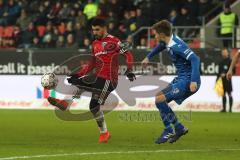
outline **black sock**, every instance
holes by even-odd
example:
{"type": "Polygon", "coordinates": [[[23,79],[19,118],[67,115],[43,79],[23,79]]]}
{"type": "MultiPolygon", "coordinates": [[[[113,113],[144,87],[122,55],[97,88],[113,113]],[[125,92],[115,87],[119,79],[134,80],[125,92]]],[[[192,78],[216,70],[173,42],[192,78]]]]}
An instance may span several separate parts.
{"type": "Polygon", "coordinates": [[[231,112],[232,111],[233,99],[231,95],[229,95],[229,111],[231,112]]]}
{"type": "Polygon", "coordinates": [[[223,110],[226,111],[226,96],[223,96],[222,98],[222,102],[223,110]]]}

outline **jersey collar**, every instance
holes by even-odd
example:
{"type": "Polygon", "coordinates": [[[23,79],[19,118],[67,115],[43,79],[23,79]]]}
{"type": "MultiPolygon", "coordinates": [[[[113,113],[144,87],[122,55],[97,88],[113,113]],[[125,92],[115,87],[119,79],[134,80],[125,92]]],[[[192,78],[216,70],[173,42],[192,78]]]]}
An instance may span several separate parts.
{"type": "Polygon", "coordinates": [[[167,45],[168,48],[169,46],[169,48],[176,44],[176,43],[173,39],[173,35],[172,33],[170,40],[167,45]]]}

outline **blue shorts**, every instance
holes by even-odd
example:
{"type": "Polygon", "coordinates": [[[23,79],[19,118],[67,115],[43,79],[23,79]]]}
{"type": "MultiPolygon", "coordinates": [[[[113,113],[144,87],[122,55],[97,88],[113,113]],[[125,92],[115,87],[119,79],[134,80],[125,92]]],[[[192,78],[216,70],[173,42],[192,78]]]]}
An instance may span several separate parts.
{"type": "Polygon", "coordinates": [[[196,91],[195,92],[191,92],[190,89],[190,83],[191,83],[190,79],[174,79],[166,88],[162,90],[162,93],[165,95],[166,99],[167,102],[171,102],[173,100],[178,104],[180,105],[183,101],[192,95],[197,92],[200,86],[200,83],[196,83],[198,84],[198,87],[196,91]]]}

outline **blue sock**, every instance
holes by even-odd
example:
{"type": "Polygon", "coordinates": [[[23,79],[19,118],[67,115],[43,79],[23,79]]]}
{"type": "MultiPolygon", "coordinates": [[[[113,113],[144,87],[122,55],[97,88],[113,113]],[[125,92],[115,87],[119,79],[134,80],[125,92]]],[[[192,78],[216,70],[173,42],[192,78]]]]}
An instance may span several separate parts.
{"type": "Polygon", "coordinates": [[[180,124],[182,124],[180,122],[176,121],[177,122],[173,123],[174,127],[176,127],[180,124]]]}
{"type": "Polygon", "coordinates": [[[174,124],[178,123],[177,118],[171,108],[170,108],[166,102],[159,102],[161,103],[156,103],[156,105],[159,110],[162,121],[163,119],[163,123],[165,127],[166,128],[167,128],[171,127],[171,123],[174,124]]]}
{"type": "Polygon", "coordinates": [[[178,130],[181,129],[185,128],[184,127],[181,123],[177,121],[178,122],[174,123],[174,128],[178,130]]]}

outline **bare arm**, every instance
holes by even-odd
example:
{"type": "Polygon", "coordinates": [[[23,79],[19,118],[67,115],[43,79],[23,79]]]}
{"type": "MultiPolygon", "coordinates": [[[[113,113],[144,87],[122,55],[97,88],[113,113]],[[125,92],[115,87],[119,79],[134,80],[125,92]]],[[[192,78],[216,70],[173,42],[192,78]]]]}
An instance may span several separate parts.
{"type": "Polygon", "coordinates": [[[234,54],[234,58],[233,56],[232,61],[226,76],[227,76],[227,79],[230,80],[233,74],[233,70],[237,62],[238,58],[240,55],[240,50],[238,50],[238,54],[237,52],[235,56],[234,54]]]}

